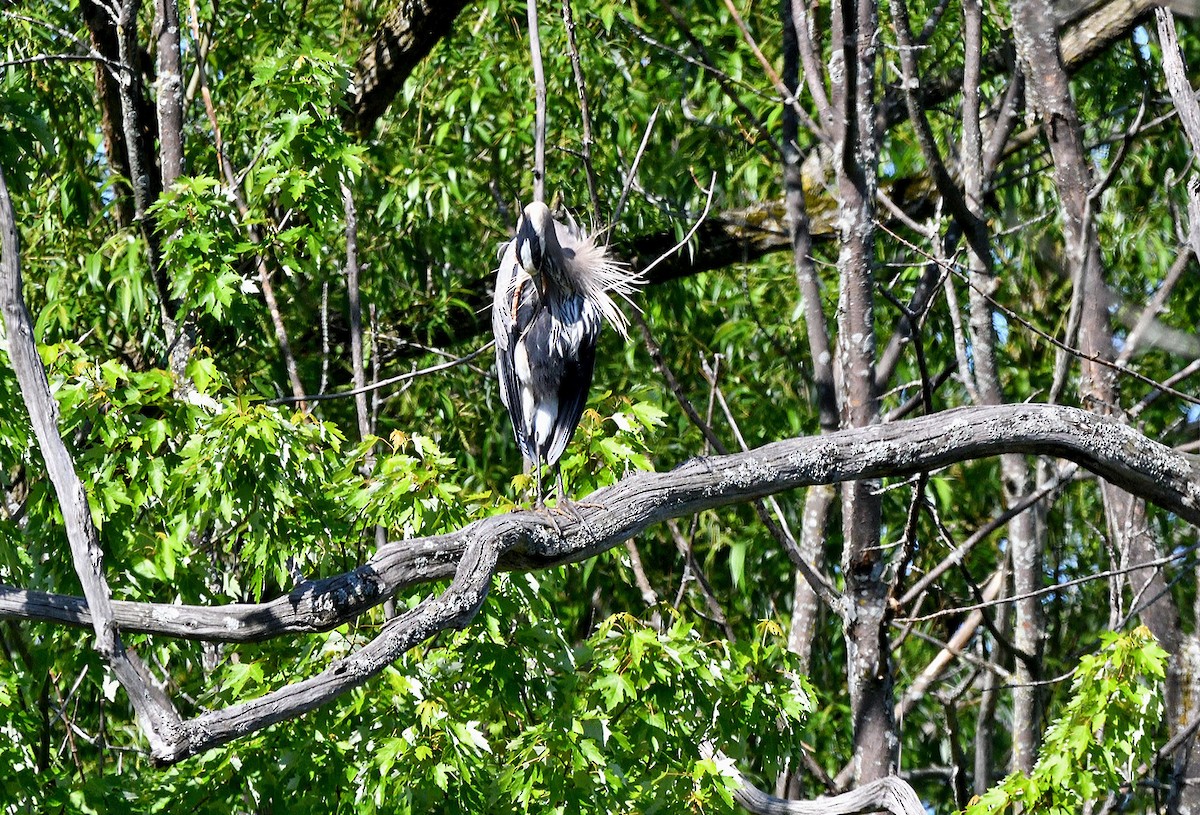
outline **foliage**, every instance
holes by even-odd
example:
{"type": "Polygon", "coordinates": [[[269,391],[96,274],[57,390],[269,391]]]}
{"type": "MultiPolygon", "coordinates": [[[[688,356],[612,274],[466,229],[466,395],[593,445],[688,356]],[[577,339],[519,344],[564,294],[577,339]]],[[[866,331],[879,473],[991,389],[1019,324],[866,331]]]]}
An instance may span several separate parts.
{"type": "Polygon", "coordinates": [[[1062,713],[1048,728],[1037,764],[1031,774],[1014,773],[968,806],[963,815],[993,815],[1006,812],[1044,812],[1053,815],[1067,815],[1084,811],[1084,806],[1137,784],[1137,767],[1149,764],[1155,753],[1154,731],[1162,717],[1161,681],[1165,674],[1167,655],[1144,625],[1125,634],[1107,633],[1101,636],[1104,644],[1100,651],[1082,658],[1071,685],[1072,696],[1062,713]]]}
{"type": "MultiPolygon", "coordinates": [[[[93,43],[81,3],[49,2],[0,8],[0,162],[15,196],[27,301],[118,600],[221,604],[281,597],[303,578],[331,577],[365,562],[378,540],[440,534],[527,503],[529,489],[485,353],[463,365],[421,373],[480,347],[496,254],[532,184],[533,109],[524,2],[494,0],[469,4],[368,135],[342,128],[346,92],[365,41],[394,3],[234,0],[182,4],[186,173],[149,207],[171,293],[196,329],[183,399],[169,357],[147,232],[129,210],[130,188],[97,86],[106,69],[80,57],[93,43]],[[306,391],[346,391],[351,383],[345,187],[356,206],[367,378],[408,377],[368,394],[369,433],[362,437],[353,399],[285,403],[284,332],[306,391]]],[[[730,766],[701,758],[708,741],[767,789],[807,751],[800,791],[815,795],[849,763],[854,725],[846,682],[847,634],[835,613],[818,613],[811,649],[788,643],[798,595],[789,552],[746,505],[649,528],[633,547],[545,573],[500,576],[475,622],[417,647],[376,680],[319,710],[166,769],[150,767],[127,700],[92,649],[90,630],[0,620],[0,812],[15,812],[730,811],[730,766]]],[[[708,178],[718,176],[709,224],[731,221],[741,207],[778,216],[784,192],[778,152],[784,106],[726,2],[573,2],[593,129],[599,213],[588,196],[577,89],[557,4],[540,4],[550,106],[548,190],[625,252],[643,239],[679,240],[701,213],[708,178]],[[608,222],[628,185],[628,203],[616,223],[608,222]],[[638,172],[629,169],[649,130],[638,172]]],[[[806,314],[790,252],[755,259],[750,243],[734,264],[650,285],[637,304],[679,391],[672,391],[634,329],[630,343],[603,334],[589,408],[562,462],[569,493],[579,499],[637,469],[661,471],[716,450],[678,405],[689,400],[729,450],[820,431],[806,314]]],[[[1086,579],[1114,561],[1098,483],[1076,477],[1045,501],[1045,677],[1077,669],[1070,699],[1058,684],[1038,687],[1053,728],[1035,774],[1010,777],[970,809],[1074,811],[1120,782],[1166,737],[1150,678],[1161,676],[1160,651],[1140,632],[1112,639],[1104,606],[1123,615],[1137,602],[1121,584],[1086,579]]],[[[1114,172],[1097,217],[1119,342],[1179,257],[1193,157],[1165,100],[1156,43],[1143,30],[1110,45],[1072,79],[1097,177],[1114,172]],[[1154,126],[1125,137],[1143,101],[1154,126]]],[[[1071,311],[1053,179],[1039,138],[1022,138],[1003,153],[983,206],[994,246],[998,372],[1008,401],[1044,400],[1060,376],[1050,337],[1067,337],[1071,311]]],[[[235,646],[126,635],[187,715],[251,698],[317,672],[368,641],[387,622],[380,608],[335,631],[235,646]]],[[[884,349],[940,246],[952,209],[933,196],[919,142],[904,118],[887,3],[880,6],[881,193],[911,210],[876,241],[876,338],[884,349]]],[[[0,348],[0,584],[77,595],[60,512],[2,344],[0,348]]],[[[1010,671],[1008,612],[989,610],[988,624],[930,692],[913,700],[897,730],[905,768],[948,767],[965,743],[992,750],[992,778],[1006,772],[1011,695],[1005,687],[988,716],[978,660],[1010,671]]],[[[911,583],[1002,510],[1000,466],[986,459],[937,471],[922,496],[906,478],[881,481],[882,547],[911,583]]],[[[924,367],[944,382],[933,395],[936,410],[970,403],[965,379],[977,349],[955,341],[967,314],[967,287],[955,264],[931,306],[922,319],[921,363],[911,342],[897,342],[895,371],[879,385],[882,415],[912,408],[924,367]]],[[[1006,568],[1011,545],[1003,531],[985,537],[903,614],[942,614],[898,628],[890,663],[900,692],[935,659],[989,575],[1006,568]]],[[[913,0],[912,21],[931,26],[917,53],[934,138],[948,157],[961,154],[962,8],[913,0]]],[[[1157,316],[1160,337],[1128,362],[1159,382],[1199,357],[1200,280],[1191,261],[1157,316]]],[[[838,315],[836,205],[818,137],[800,130],[825,320],[838,315]]],[[[1121,401],[1146,433],[1172,446],[1195,445],[1200,414],[1141,380],[1120,377],[1121,401]]],[[[1174,562],[1165,571],[1187,637],[1195,634],[1194,529],[1153,508],[1146,523],[1174,562]]],[[[1011,27],[1009,4],[984,4],[986,138],[1009,86],[1011,27]]],[[[774,71],[782,64],[780,5],[732,3],[774,71]]],[[[816,553],[834,585],[842,585],[843,523],[835,500],[816,553]]],[[[153,3],[141,3],[138,27],[146,100],[155,101],[153,3]]],[[[933,811],[950,811],[953,792],[939,775],[915,783],[933,811]]],[[[805,496],[779,495],[777,523],[801,535],[805,496]]],[[[1186,58],[1200,65],[1196,22],[1180,21],[1186,58]]],[[[1079,403],[1074,366],[1055,399],[1079,403]]],[[[827,50],[828,3],[812,25],[827,50]]],[[[708,247],[695,238],[683,254],[701,259],[708,247]]],[[[155,121],[143,122],[153,165],[155,121]]]]}
{"type": "Polygon", "coordinates": [[[445,797],[472,811],[572,812],[577,811],[648,812],[705,811],[717,801],[730,802],[727,780],[712,761],[701,760],[699,745],[706,740],[736,748],[756,722],[776,721],[778,734],[766,756],[770,768],[799,744],[799,723],[810,704],[810,693],[785,648],[779,627],[763,623],[760,638],[742,645],[702,640],[695,627],[667,608],[665,627],[623,613],[601,622],[586,640],[572,644],[550,610],[548,587],[529,576],[502,580],[477,632],[459,634],[388,673],[387,691],[403,725],[376,733],[378,764],[355,778],[365,811],[426,811],[445,797]]]}

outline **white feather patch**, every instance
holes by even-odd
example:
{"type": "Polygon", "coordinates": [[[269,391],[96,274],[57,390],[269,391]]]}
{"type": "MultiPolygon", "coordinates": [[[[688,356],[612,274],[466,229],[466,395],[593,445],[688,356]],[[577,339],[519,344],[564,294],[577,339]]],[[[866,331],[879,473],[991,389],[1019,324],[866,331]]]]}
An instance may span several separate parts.
{"type": "Polygon", "coordinates": [[[641,311],[631,298],[646,282],[643,276],[630,270],[629,266],[611,255],[607,246],[600,243],[597,235],[587,233],[568,216],[568,224],[553,220],[555,236],[562,250],[566,274],[574,289],[584,297],[585,301],[594,305],[602,316],[623,338],[627,339],[628,320],[613,299],[614,295],[624,300],[632,307],[641,311]]]}

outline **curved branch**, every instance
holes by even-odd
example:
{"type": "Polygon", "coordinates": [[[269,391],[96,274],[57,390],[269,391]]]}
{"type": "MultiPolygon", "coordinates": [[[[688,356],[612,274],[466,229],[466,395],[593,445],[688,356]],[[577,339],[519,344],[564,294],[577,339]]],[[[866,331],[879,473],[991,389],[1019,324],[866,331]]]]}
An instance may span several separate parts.
{"type": "Polygon", "coordinates": [[[700,744],[701,756],[718,764],[722,772],[732,777],[736,787],[732,795],[740,805],[755,815],[862,815],[866,813],[885,812],[895,815],[923,815],[926,811],[918,796],[909,784],[897,776],[887,776],[844,793],[812,800],[790,800],[775,797],[758,788],[739,770],[728,756],[716,750],[710,742],[700,744]]]}
{"type": "MultiPolygon", "coordinates": [[[[1072,407],[1024,404],[960,408],[910,420],[777,442],[744,453],[693,459],[665,473],[636,473],[587,497],[579,506],[580,519],[559,519],[564,537],[529,534],[497,555],[497,569],[507,571],[540,569],[585,560],[624,542],[654,523],[802,487],[871,478],[900,477],[969,460],[1007,453],[1050,455],[1068,459],[1196,525],[1200,525],[1200,457],[1179,453],[1150,439],[1130,427],[1072,407]]],[[[212,641],[251,642],[290,634],[328,630],[351,620],[405,588],[452,576],[467,550],[468,542],[497,521],[486,518],[453,533],[385,544],[362,566],[341,575],[303,583],[289,594],[261,604],[212,606],[113,602],[114,620],[125,630],[212,641]]],[[[87,604],[82,598],[0,587],[0,618],[38,619],[80,626],[92,624],[87,604]]],[[[530,531],[545,523],[537,512],[516,512],[502,517],[530,531]]]]}
{"type": "Polygon", "coordinates": [[[451,584],[442,594],[427,598],[412,610],[389,621],[377,637],[359,650],[335,662],[316,676],[286,685],[252,700],[205,713],[181,724],[178,731],[179,737],[166,747],[157,746],[151,757],[160,764],[174,763],[273,724],[297,717],[364,683],[401,657],[409,649],[448,628],[461,628],[470,622],[484,601],[500,553],[515,546],[530,533],[530,529],[512,515],[489,518],[463,531],[464,551],[451,584]]]}

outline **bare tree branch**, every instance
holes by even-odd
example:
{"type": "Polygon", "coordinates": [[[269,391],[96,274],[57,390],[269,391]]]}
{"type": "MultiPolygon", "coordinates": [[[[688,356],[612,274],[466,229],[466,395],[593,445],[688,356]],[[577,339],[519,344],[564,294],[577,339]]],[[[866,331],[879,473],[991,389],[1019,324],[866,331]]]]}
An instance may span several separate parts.
{"type": "Polygon", "coordinates": [[[90,621],[96,638],[95,647],[128,694],[141,724],[155,751],[168,749],[173,739],[165,734],[179,725],[179,717],[167,697],[153,683],[141,661],[124,647],[113,614],[110,592],[104,572],[104,558],[85,491],[58,428],[58,410],[35,342],[33,322],[23,299],[18,236],[12,204],[2,171],[0,171],[0,301],[8,344],[8,351],[47,471],[53,485],[63,517],[74,566],[91,613],[90,621]]]}
{"type": "MultiPolygon", "coordinates": [[[[926,811],[919,798],[909,784],[896,776],[887,776],[842,794],[809,801],[799,801],[776,798],[756,787],[722,755],[717,754],[717,760],[725,765],[726,772],[733,772],[740,788],[734,792],[734,798],[744,808],[755,815],[863,815],[867,813],[886,812],[892,815],[923,815],[926,811]]],[[[701,750],[712,755],[712,746],[702,745],[701,750]]]]}
{"type": "Polygon", "coordinates": [[[362,135],[367,134],[387,108],[417,65],[450,30],[459,13],[468,5],[468,0],[393,0],[393,4],[376,31],[362,50],[355,65],[354,78],[346,95],[346,109],[343,114],[343,126],[349,131],[362,135]]]}
{"type": "MultiPolygon", "coordinates": [[[[559,520],[567,536],[553,552],[542,547],[513,549],[498,560],[500,571],[539,569],[589,559],[657,522],[802,487],[866,478],[901,477],[967,460],[1012,452],[1064,457],[1196,525],[1200,525],[1200,457],[1176,452],[1127,426],[1078,409],[1061,406],[1024,404],[954,409],[910,420],[777,442],[744,453],[698,458],[665,473],[635,473],[579,502],[582,521],[559,520]]],[[[327,630],[347,622],[402,589],[451,576],[464,551],[469,527],[457,532],[387,544],[359,568],[340,575],[303,583],[286,596],[259,604],[230,604],[216,607],[115,601],[113,618],[123,629],[190,639],[252,642],[291,634],[327,630]]],[[[37,619],[85,627],[92,622],[85,599],[6,588],[0,589],[0,618],[37,619]]],[[[538,526],[536,513],[513,513],[529,527],[538,526]]]]}
{"type": "Polygon", "coordinates": [[[637,473],[594,493],[578,505],[580,518],[559,519],[563,535],[554,534],[541,513],[519,512],[480,520],[455,533],[388,544],[354,572],[302,585],[288,596],[268,603],[211,608],[173,605],[98,602],[4,589],[0,594],[0,617],[40,618],[115,631],[115,627],[193,638],[248,640],[334,627],[375,606],[401,588],[453,576],[451,587],[386,625],[379,639],[314,677],[229,709],[211,712],[171,729],[171,740],[151,740],[156,760],[172,762],[267,725],[304,713],[365,681],[411,647],[447,627],[465,626],[482,601],[494,570],[531,570],[584,560],[619,544],[657,522],[813,484],[915,474],[973,458],[1015,452],[1062,456],[1200,526],[1200,459],[1175,452],[1128,427],[1081,410],[1059,406],[1021,405],[958,409],[916,419],[773,443],[746,453],[694,459],[667,473],[637,473]],[[23,607],[22,600],[42,603],[23,607]]]}

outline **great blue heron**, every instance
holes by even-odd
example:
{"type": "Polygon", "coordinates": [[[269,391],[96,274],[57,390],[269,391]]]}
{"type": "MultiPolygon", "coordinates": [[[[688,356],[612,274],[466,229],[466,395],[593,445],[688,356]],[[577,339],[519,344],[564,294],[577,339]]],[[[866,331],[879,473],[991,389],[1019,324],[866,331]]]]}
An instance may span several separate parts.
{"type": "MultiPolygon", "coordinates": [[[[524,458],[533,465],[537,482],[537,508],[545,507],[541,465],[556,466],[580,420],[593,375],[596,343],[603,319],[627,339],[627,321],[610,294],[629,300],[641,279],[609,254],[607,248],[574,224],[555,220],[545,203],[535,202],[523,208],[515,237],[501,248],[492,315],[501,398],[509,414],[516,440],[524,458]]],[[[562,499],[561,471],[557,474],[562,499]]]]}

